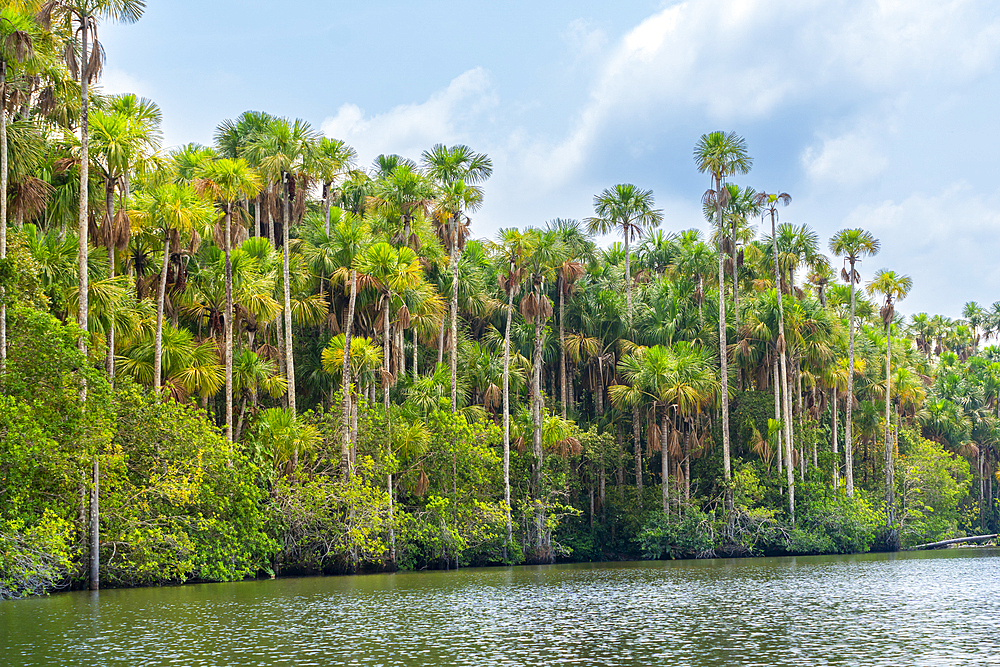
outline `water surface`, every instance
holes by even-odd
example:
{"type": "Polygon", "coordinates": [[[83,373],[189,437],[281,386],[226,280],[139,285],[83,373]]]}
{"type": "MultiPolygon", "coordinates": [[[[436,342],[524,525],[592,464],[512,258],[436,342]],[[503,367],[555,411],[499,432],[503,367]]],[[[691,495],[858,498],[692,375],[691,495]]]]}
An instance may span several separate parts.
{"type": "Polygon", "coordinates": [[[939,552],[821,557],[567,565],[278,580],[147,589],[68,593],[43,598],[0,603],[0,664],[11,665],[572,665],[676,665],[680,666],[779,665],[1000,665],[1000,550],[958,549],[939,552]]]}

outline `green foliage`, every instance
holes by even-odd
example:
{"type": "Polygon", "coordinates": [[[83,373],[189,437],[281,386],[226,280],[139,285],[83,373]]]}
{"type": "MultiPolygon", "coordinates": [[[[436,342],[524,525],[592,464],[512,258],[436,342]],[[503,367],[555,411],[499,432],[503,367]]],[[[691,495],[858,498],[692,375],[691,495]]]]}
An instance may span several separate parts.
{"type": "Polygon", "coordinates": [[[636,539],[646,559],[707,557],[713,556],[714,534],[711,521],[709,516],[693,508],[688,508],[683,517],[679,518],[662,512],[651,513],[636,539]]]}
{"type": "Polygon", "coordinates": [[[925,439],[905,429],[900,435],[901,455],[899,477],[901,488],[901,538],[905,546],[965,536],[958,529],[960,500],[967,494],[972,482],[972,472],[968,461],[947,451],[938,443],[925,439]]]}
{"type": "Polygon", "coordinates": [[[50,510],[46,510],[34,526],[26,527],[23,520],[8,520],[0,529],[0,600],[43,594],[61,585],[69,575],[75,553],[73,546],[73,527],[71,523],[57,516],[50,510]]]}

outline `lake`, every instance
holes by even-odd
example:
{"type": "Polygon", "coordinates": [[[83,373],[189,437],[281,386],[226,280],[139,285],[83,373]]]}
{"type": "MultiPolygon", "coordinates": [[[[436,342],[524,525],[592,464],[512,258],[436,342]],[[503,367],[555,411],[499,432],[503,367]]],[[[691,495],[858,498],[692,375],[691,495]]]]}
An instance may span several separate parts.
{"type": "Polygon", "coordinates": [[[486,665],[686,665],[697,666],[762,665],[1000,665],[1000,549],[955,549],[945,551],[841,556],[586,564],[287,579],[161,588],[74,592],[0,604],[0,663],[7,665],[486,665]]]}

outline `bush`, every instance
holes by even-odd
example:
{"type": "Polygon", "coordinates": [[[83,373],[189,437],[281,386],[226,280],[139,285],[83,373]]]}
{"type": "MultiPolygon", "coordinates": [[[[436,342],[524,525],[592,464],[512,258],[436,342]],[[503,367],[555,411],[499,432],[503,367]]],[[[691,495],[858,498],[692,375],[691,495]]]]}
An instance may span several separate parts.
{"type": "Polygon", "coordinates": [[[681,519],[663,512],[657,512],[650,515],[636,539],[645,559],[708,557],[714,557],[711,521],[707,515],[693,508],[689,508],[681,519]]]}

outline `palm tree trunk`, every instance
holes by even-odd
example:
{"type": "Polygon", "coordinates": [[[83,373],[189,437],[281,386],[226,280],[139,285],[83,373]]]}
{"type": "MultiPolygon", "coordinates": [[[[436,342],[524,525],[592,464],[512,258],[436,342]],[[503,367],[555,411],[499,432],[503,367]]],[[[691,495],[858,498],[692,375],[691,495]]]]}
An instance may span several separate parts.
{"type": "MultiPolygon", "coordinates": [[[[389,390],[390,328],[389,323],[391,294],[387,293],[384,298],[383,307],[383,340],[384,346],[383,353],[384,375],[382,379],[383,385],[383,403],[386,428],[390,424],[389,402],[389,390]]],[[[396,561],[396,550],[393,520],[393,492],[392,473],[388,472],[386,476],[388,499],[388,518],[389,560],[394,568],[396,561]]],[[[387,461],[391,458],[391,438],[386,437],[387,461]]]]}
{"type": "Polygon", "coordinates": [[[891,436],[891,323],[886,323],[886,330],[887,343],[886,350],[886,392],[885,396],[886,412],[884,456],[885,464],[885,488],[886,520],[888,532],[887,547],[890,551],[898,551],[899,547],[898,531],[896,526],[894,476],[894,448],[891,436]]]}
{"type": "Polygon", "coordinates": [[[632,407],[633,438],[634,450],[635,484],[637,491],[638,504],[641,511],[642,508],[643,468],[643,462],[641,436],[641,427],[638,404],[632,407]]]}
{"type": "MultiPolygon", "coordinates": [[[[288,405],[291,415],[296,416],[296,397],[294,363],[292,344],[292,326],[290,284],[289,247],[289,231],[290,221],[288,183],[286,181],[283,185],[284,214],[282,238],[283,242],[283,279],[284,301],[284,339],[285,361],[287,377],[288,405]]],[[[291,178],[291,174],[287,174],[285,178],[291,178]]]]}
{"type": "Polygon", "coordinates": [[[418,354],[419,350],[418,333],[417,328],[414,326],[413,333],[413,338],[412,371],[412,375],[415,380],[419,375],[418,362],[418,354]]]}
{"type": "MultiPolygon", "coordinates": [[[[0,264],[7,258],[7,206],[8,160],[6,107],[2,103],[6,98],[6,61],[0,58],[0,196],[0,240],[0,264]]],[[[0,375],[5,371],[7,354],[6,308],[4,288],[0,285],[0,375]]]]}
{"type": "Polygon", "coordinates": [[[624,231],[625,274],[626,292],[626,298],[627,302],[626,306],[627,322],[630,329],[632,322],[632,291],[630,267],[629,236],[629,231],[627,226],[624,231]]]}
{"type": "Polygon", "coordinates": [[[231,204],[226,203],[224,248],[225,256],[226,303],[225,326],[225,378],[226,422],[226,437],[228,442],[233,443],[233,309],[231,247],[231,204]]]}
{"type": "Polygon", "coordinates": [[[845,400],[845,438],[844,442],[845,464],[845,477],[846,493],[848,497],[852,497],[854,492],[853,465],[852,413],[853,399],[855,340],[855,287],[854,276],[855,268],[853,258],[850,263],[850,301],[849,336],[848,382],[845,400]]]}
{"type": "Polygon", "coordinates": [[[442,318],[439,329],[437,356],[437,365],[439,366],[443,363],[444,341],[444,335],[446,323],[446,319],[442,318]]]}
{"type": "Polygon", "coordinates": [[[357,269],[351,269],[351,290],[348,305],[348,311],[345,326],[345,334],[344,357],[342,371],[342,423],[343,431],[341,445],[340,463],[343,476],[345,481],[349,479],[352,472],[350,463],[350,446],[352,441],[350,424],[351,408],[350,372],[351,366],[351,347],[352,331],[357,288],[357,269]]]}
{"type": "Polygon", "coordinates": [[[154,346],[154,368],[153,377],[155,394],[159,395],[162,383],[162,334],[163,326],[165,293],[168,267],[170,258],[171,235],[169,230],[165,230],[164,241],[164,254],[159,284],[157,292],[157,309],[154,346]]]}
{"type": "Polygon", "coordinates": [[[542,488],[544,457],[542,445],[543,410],[543,402],[541,398],[542,330],[542,325],[539,317],[535,322],[531,397],[532,403],[533,432],[532,443],[535,462],[533,473],[533,485],[535,497],[535,526],[537,557],[542,556],[544,538],[542,528],[543,523],[542,498],[542,488]]]}
{"type": "Polygon", "coordinates": [[[669,423],[668,412],[668,408],[665,404],[662,409],[660,442],[661,448],[661,467],[662,497],[663,509],[664,513],[669,513],[669,476],[668,429],[669,423]]]}
{"type": "MultiPolygon", "coordinates": [[[[453,413],[457,410],[457,355],[458,339],[457,320],[458,298],[458,248],[457,240],[453,231],[453,241],[451,265],[452,273],[451,320],[450,370],[451,374],[451,407],[453,413]]],[[[453,220],[453,227],[457,227],[457,220],[453,220]]]]}
{"type": "Polygon", "coordinates": [[[503,348],[504,366],[502,383],[503,417],[503,463],[505,514],[507,531],[507,538],[508,544],[512,539],[512,524],[510,504],[510,409],[509,390],[510,368],[510,338],[511,324],[513,312],[512,308],[514,291],[508,282],[508,299],[503,348]]]}
{"type": "MultiPolygon", "coordinates": [[[[115,276],[116,252],[113,230],[114,218],[114,181],[109,180],[106,186],[106,210],[111,228],[110,241],[108,245],[108,256],[109,276],[112,280],[115,276]]],[[[105,364],[111,386],[114,387],[115,357],[115,314],[113,305],[111,314],[107,339],[107,347],[105,364]]]]}
{"type": "Polygon", "coordinates": [[[833,460],[833,484],[835,492],[839,490],[840,476],[839,463],[838,434],[839,427],[838,420],[839,416],[838,403],[838,391],[836,385],[832,389],[832,450],[834,455],[833,460]]]}
{"type": "MultiPolygon", "coordinates": [[[[772,362],[773,373],[774,412],[774,420],[780,423],[781,419],[780,397],[781,397],[779,376],[778,359],[776,354],[772,362]]],[[[783,471],[783,463],[784,455],[782,431],[780,428],[777,437],[777,450],[776,454],[777,464],[777,470],[780,475],[783,471]]]]}
{"type": "Polygon", "coordinates": [[[564,317],[565,319],[564,298],[564,292],[565,288],[564,279],[560,277],[559,284],[559,339],[560,361],[560,393],[562,413],[562,419],[567,419],[567,383],[564,317]]]}
{"type": "MultiPolygon", "coordinates": [[[[716,215],[719,228],[718,257],[719,287],[719,329],[721,396],[721,427],[722,433],[724,478],[726,490],[725,495],[726,513],[732,515],[734,499],[731,485],[731,469],[729,428],[728,363],[726,320],[724,256],[723,246],[724,228],[722,216],[721,204],[717,197],[716,206],[716,215]]],[[[721,192],[723,186],[721,178],[716,178],[716,192],[721,192]]]]}
{"type": "MultiPolygon", "coordinates": [[[[80,157],[80,174],[78,232],[78,301],[77,322],[80,329],[78,344],[81,353],[86,357],[88,349],[87,333],[89,309],[88,304],[88,261],[89,242],[88,238],[89,224],[88,196],[89,188],[89,105],[88,46],[90,25],[88,12],[82,11],[78,16],[81,25],[82,55],[80,66],[81,94],[80,129],[81,136],[80,157]]],[[[90,542],[90,581],[89,586],[91,590],[99,590],[100,585],[99,572],[99,460],[96,453],[93,460],[93,483],[91,491],[90,542]]],[[[81,403],[85,402],[87,390],[85,378],[81,390],[81,403]]],[[[2,223],[6,227],[6,217],[2,223]]],[[[0,196],[7,196],[4,191],[0,196]]]]}
{"type": "MultiPolygon", "coordinates": [[[[732,274],[734,307],[734,329],[736,333],[738,344],[740,339],[740,320],[739,301],[738,278],[738,268],[737,264],[738,252],[736,242],[735,224],[732,238],[733,244],[733,270],[732,274]]],[[[741,365],[737,361],[735,369],[736,381],[736,386],[738,390],[742,388],[742,382],[741,365]]]]}
{"type": "Polygon", "coordinates": [[[794,468],[792,462],[793,439],[790,388],[788,377],[786,346],[784,327],[783,294],[782,295],[777,246],[777,240],[775,228],[775,214],[772,209],[771,215],[773,256],[774,262],[776,295],[779,314],[778,320],[779,334],[777,349],[779,357],[781,388],[784,417],[783,424],[785,439],[784,447],[786,478],[788,493],[789,513],[790,519],[794,524],[795,510],[794,468]]]}

